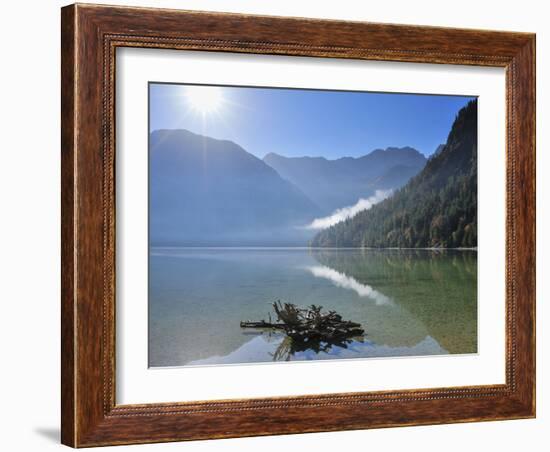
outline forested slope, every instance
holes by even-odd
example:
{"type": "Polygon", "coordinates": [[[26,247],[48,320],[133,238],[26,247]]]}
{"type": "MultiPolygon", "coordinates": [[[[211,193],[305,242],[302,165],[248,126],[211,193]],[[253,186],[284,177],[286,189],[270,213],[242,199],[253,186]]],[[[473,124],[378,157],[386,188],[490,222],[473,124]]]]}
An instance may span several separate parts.
{"type": "Polygon", "coordinates": [[[319,247],[477,247],[477,100],[473,100],[460,110],[453,124],[445,146],[427,162],[423,170],[389,198],[349,219],[318,233],[310,244],[319,247]]]}

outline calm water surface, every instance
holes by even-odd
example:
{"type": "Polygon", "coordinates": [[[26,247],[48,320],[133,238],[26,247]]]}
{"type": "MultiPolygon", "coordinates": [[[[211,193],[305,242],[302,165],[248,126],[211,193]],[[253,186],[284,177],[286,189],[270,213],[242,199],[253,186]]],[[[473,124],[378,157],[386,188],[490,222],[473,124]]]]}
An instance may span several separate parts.
{"type": "Polygon", "coordinates": [[[149,359],[150,367],[269,362],[283,360],[304,360],[477,353],[477,252],[469,250],[435,251],[431,250],[273,249],[246,249],[152,248],[150,252],[149,285],[149,359]],[[339,345],[321,344],[320,349],[298,349],[282,334],[240,329],[239,321],[267,319],[272,310],[271,303],[277,299],[303,306],[314,304],[337,311],[345,319],[361,323],[365,331],[364,336],[339,345]]]}

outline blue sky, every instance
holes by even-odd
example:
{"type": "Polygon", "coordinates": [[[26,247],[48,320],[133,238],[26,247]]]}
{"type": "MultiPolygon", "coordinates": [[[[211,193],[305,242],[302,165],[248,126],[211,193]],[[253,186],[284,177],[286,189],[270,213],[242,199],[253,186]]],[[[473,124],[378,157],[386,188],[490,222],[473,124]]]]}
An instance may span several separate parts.
{"type": "Polygon", "coordinates": [[[410,146],[429,156],[439,144],[444,143],[456,114],[472,97],[314,90],[237,87],[220,87],[216,92],[218,102],[214,111],[205,112],[191,102],[189,94],[193,88],[185,85],[151,83],[149,87],[150,130],[181,128],[212,137],[234,141],[249,152],[261,158],[270,151],[287,156],[323,156],[330,159],[346,156],[359,157],[379,148],[410,146]]]}

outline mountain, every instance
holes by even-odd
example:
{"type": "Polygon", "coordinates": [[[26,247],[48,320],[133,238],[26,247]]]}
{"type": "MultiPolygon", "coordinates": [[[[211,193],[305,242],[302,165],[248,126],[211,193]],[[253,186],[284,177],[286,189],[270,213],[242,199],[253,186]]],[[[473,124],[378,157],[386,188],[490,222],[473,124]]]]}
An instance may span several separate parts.
{"type": "Polygon", "coordinates": [[[399,165],[400,164],[393,166],[386,171],[380,176],[374,179],[369,185],[374,190],[386,190],[398,188],[402,186],[414,176],[422,169],[415,166],[399,165]]]}
{"type": "Polygon", "coordinates": [[[445,144],[441,144],[437,146],[437,147],[433,153],[430,157],[432,158],[440,154],[443,149],[445,148],[445,144]]]}
{"type": "Polygon", "coordinates": [[[321,157],[299,157],[289,158],[273,153],[267,154],[263,160],[284,178],[294,184],[327,213],[331,213],[336,209],[355,204],[359,198],[366,198],[374,194],[379,189],[399,188],[424,167],[426,160],[423,154],[410,147],[398,148],[390,147],[384,150],[378,149],[366,155],[358,158],[347,157],[331,160],[321,157]]]}
{"type": "Polygon", "coordinates": [[[460,110],[453,124],[445,146],[435,155],[430,158],[423,170],[389,198],[351,218],[318,233],[311,242],[312,246],[392,247],[477,247],[477,101],[473,100],[460,110]]]}
{"type": "Polygon", "coordinates": [[[233,142],[198,135],[185,130],[158,130],[150,134],[149,174],[150,240],[152,245],[217,246],[246,245],[290,245],[307,243],[306,232],[296,227],[306,224],[320,213],[320,209],[295,186],[282,178],[274,169],[233,142]]]}

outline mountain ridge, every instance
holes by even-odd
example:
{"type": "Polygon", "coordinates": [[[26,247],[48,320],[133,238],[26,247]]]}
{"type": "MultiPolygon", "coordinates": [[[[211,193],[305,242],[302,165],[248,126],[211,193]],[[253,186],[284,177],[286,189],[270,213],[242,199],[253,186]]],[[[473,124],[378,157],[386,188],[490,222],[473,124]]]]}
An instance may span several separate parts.
{"type": "Polygon", "coordinates": [[[382,153],[389,153],[397,151],[404,152],[410,152],[415,155],[419,154],[427,159],[423,153],[412,147],[408,146],[399,147],[395,146],[389,146],[386,148],[377,148],[365,154],[358,156],[344,156],[332,159],[322,156],[313,156],[305,155],[289,157],[283,155],[277,152],[268,152],[263,158],[264,161],[272,157],[278,157],[291,160],[294,159],[301,159],[320,160],[328,162],[336,162],[344,160],[360,160],[373,155],[378,155],[382,153]]]}
{"type": "Polygon", "coordinates": [[[367,198],[380,189],[396,189],[405,184],[411,177],[422,169],[427,161],[426,157],[414,148],[407,146],[402,148],[390,147],[383,149],[376,149],[369,153],[359,157],[342,157],[331,160],[324,157],[285,157],[279,154],[272,152],[265,155],[263,161],[275,169],[282,177],[295,185],[314,202],[323,209],[325,214],[331,213],[337,209],[354,204],[361,198],[367,198]],[[393,176],[393,186],[378,186],[375,181],[396,166],[407,167],[407,171],[393,176]]]}
{"type": "Polygon", "coordinates": [[[303,244],[307,233],[294,230],[319,214],[319,208],[294,185],[280,177],[275,170],[234,142],[227,140],[220,140],[197,134],[184,129],[163,129],[151,132],[149,157],[150,239],[152,245],[194,245],[198,246],[303,244]]]}
{"type": "Polygon", "coordinates": [[[361,212],[355,216],[318,233],[311,242],[311,246],[392,247],[477,247],[477,99],[470,102],[459,111],[449,133],[445,146],[429,159],[423,170],[390,197],[369,209],[361,212]]]}

